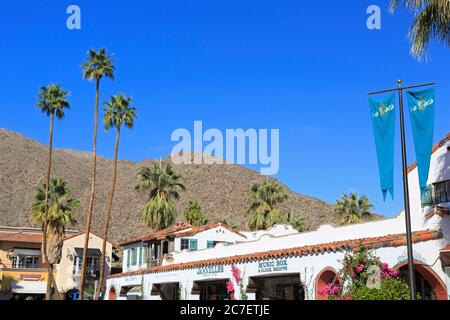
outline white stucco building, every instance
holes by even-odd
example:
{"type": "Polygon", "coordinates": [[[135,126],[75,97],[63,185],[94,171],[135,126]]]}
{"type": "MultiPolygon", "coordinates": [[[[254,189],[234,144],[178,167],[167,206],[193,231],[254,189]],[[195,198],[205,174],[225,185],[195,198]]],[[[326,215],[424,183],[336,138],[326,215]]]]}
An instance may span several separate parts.
{"type": "MultiPolygon", "coordinates": [[[[373,248],[381,260],[403,272],[407,262],[404,211],[395,218],[339,227],[324,225],[314,231],[299,233],[288,226],[275,226],[269,230],[254,232],[239,232],[223,225],[213,225],[197,228],[184,225],[168,230],[124,243],[124,273],[108,276],[106,299],[128,299],[139,296],[144,299],[187,299],[191,300],[226,299],[226,282],[232,278],[232,265],[237,266],[242,271],[243,284],[242,289],[235,282],[235,296],[238,300],[244,290],[249,299],[327,299],[318,291],[334,278],[346,249],[354,247],[361,243],[366,247],[373,248]],[[151,259],[144,259],[144,247],[148,247],[151,259]]],[[[433,147],[428,181],[429,189],[424,198],[420,198],[417,168],[414,163],[408,169],[411,213],[413,236],[413,247],[418,290],[424,296],[440,299],[448,299],[450,283],[450,134],[433,147]]]]}

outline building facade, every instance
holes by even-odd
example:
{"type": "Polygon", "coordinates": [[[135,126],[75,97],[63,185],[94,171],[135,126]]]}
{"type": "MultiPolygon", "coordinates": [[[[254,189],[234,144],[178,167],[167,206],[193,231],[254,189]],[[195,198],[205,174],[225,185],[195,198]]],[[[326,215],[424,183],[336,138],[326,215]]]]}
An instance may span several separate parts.
{"type": "MultiPolygon", "coordinates": [[[[0,299],[23,299],[27,298],[42,299],[46,292],[48,272],[42,261],[42,253],[41,249],[42,239],[42,233],[40,229],[32,228],[22,228],[0,227],[0,299]]],[[[60,263],[54,266],[54,277],[58,292],[66,294],[77,291],[79,284],[81,260],[83,252],[84,234],[77,231],[67,230],[62,250],[62,255],[60,263]]],[[[90,238],[87,261],[87,281],[93,282],[98,278],[99,270],[99,260],[101,255],[102,239],[91,233],[90,238]]],[[[109,275],[112,258],[112,244],[108,241],[106,251],[106,274],[109,275]]]]}
{"type": "MultiPolygon", "coordinates": [[[[178,250],[174,240],[174,250],[168,250],[169,254],[161,255],[159,264],[137,266],[133,268],[124,268],[124,273],[108,276],[106,298],[111,300],[136,299],[159,300],[163,299],[218,300],[230,299],[226,287],[228,281],[234,282],[234,298],[263,300],[276,299],[301,300],[306,299],[327,299],[319,290],[333,280],[341,266],[340,262],[346,251],[361,244],[374,250],[374,254],[404,275],[407,270],[407,258],[404,211],[394,218],[339,227],[325,225],[312,232],[297,233],[285,226],[277,226],[271,230],[253,233],[239,232],[243,237],[234,241],[219,241],[214,247],[198,248],[194,250],[178,250]],[[241,278],[237,284],[232,272],[236,267],[240,270],[241,278]]],[[[450,276],[450,134],[433,147],[427,190],[424,197],[420,197],[417,168],[414,163],[408,170],[413,240],[414,267],[418,291],[423,298],[446,300],[450,297],[450,276]]],[[[125,253],[134,243],[124,243],[125,253]]],[[[176,238],[183,238],[181,233],[176,238]]]]}

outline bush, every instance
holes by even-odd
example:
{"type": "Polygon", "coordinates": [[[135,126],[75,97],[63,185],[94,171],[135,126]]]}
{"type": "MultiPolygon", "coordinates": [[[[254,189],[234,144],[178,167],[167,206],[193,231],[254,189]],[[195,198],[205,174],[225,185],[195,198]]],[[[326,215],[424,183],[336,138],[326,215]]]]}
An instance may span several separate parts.
{"type": "Polygon", "coordinates": [[[348,293],[352,300],[409,300],[409,288],[406,282],[400,279],[396,278],[385,278],[381,281],[379,289],[374,288],[370,288],[367,286],[363,286],[353,285],[349,287],[348,293]]]}

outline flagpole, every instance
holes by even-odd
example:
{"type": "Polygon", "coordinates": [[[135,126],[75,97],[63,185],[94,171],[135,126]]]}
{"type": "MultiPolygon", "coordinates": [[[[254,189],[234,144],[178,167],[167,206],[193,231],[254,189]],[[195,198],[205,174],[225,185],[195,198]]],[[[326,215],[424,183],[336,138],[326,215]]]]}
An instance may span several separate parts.
{"type": "Polygon", "coordinates": [[[411,221],[409,197],[409,190],[407,164],[405,134],[404,123],[403,100],[403,90],[433,85],[436,83],[432,82],[402,87],[402,80],[397,80],[398,87],[390,89],[371,92],[367,94],[372,95],[383,93],[398,91],[399,93],[400,126],[401,136],[402,164],[404,198],[405,214],[406,232],[408,264],[408,281],[410,292],[411,301],[416,299],[416,287],[414,267],[414,262],[412,240],[411,221]]]}
{"type": "Polygon", "coordinates": [[[403,184],[404,196],[405,215],[406,229],[407,250],[408,264],[408,279],[410,292],[410,296],[411,300],[416,300],[416,287],[414,267],[414,262],[412,242],[411,219],[410,213],[409,192],[407,165],[406,147],[405,138],[404,118],[403,105],[403,95],[402,80],[397,80],[399,96],[400,124],[401,141],[402,159],[403,184]]]}

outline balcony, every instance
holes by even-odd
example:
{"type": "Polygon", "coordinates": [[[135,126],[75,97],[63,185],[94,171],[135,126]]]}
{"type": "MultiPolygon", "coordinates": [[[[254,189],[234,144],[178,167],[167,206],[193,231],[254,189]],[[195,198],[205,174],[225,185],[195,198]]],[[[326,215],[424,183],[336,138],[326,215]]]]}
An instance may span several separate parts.
{"type": "Polygon", "coordinates": [[[438,182],[427,186],[423,194],[421,201],[422,207],[439,205],[446,203],[450,203],[450,180],[446,180],[444,181],[438,182]]]}

